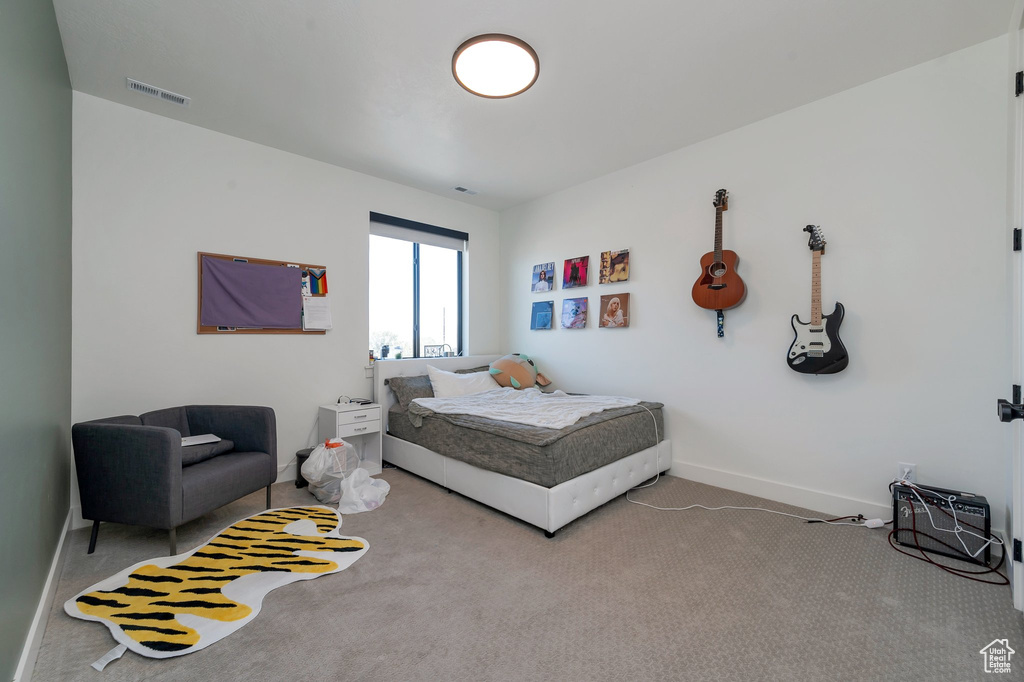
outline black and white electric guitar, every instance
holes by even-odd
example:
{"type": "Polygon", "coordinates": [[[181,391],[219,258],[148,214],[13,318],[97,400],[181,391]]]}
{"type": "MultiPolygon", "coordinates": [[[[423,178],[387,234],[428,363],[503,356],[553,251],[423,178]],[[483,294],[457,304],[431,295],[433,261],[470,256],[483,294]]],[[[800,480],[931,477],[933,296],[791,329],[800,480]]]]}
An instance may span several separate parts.
{"type": "Polygon", "coordinates": [[[848,354],[838,334],[844,315],[844,306],[837,301],[831,315],[822,315],[821,298],[821,256],[824,252],[826,243],[818,226],[808,225],[803,231],[810,233],[808,245],[812,253],[812,294],[811,321],[807,323],[802,322],[797,315],[793,315],[791,321],[796,336],[789,350],[787,361],[790,367],[797,372],[808,374],[828,374],[840,372],[848,366],[848,354]]]}

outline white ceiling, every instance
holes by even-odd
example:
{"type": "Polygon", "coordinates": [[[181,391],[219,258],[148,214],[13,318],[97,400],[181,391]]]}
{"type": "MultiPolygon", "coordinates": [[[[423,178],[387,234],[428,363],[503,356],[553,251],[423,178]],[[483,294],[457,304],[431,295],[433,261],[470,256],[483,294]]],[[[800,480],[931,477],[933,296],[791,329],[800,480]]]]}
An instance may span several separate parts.
{"type": "Polygon", "coordinates": [[[503,209],[668,152],[1007,32],[1013,0],[576,0],[54,0],[74,89],[217,131],[493,209],[503,209]],[[508,100],[488,100],[466,93],[450,76],[451,53],[467,38],[486,32],[511,33],[531,43],[541,58],[540,78],[530,91],[508,100]],[[181,108],[127,90],[126,76],[193,98],[189,108],[181,108]],[[458,184],[480,191],[469,198],[450,189],[458,184]]]}

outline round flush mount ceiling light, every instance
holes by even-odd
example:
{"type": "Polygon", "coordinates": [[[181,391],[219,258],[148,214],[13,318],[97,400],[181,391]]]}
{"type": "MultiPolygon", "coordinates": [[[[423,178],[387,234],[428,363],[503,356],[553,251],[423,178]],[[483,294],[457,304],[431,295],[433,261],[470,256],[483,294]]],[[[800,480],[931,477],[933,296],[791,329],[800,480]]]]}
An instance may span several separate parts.
{"type": "Polygon", "coordinates": [[[539,59],[532,47],[520,39],[505,34],[484,34],[467,40],[455,51],[452,61],[452,72],[457,82],[468,91],[479,96],[489,98],[508,98],[519,94],[532,87],[539,74],[539,59]]]}

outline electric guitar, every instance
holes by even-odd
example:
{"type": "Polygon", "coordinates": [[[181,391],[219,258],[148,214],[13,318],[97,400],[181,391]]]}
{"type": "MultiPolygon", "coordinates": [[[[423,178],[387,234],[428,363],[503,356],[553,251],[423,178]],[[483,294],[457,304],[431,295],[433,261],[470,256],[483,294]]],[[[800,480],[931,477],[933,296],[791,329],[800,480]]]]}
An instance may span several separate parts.
{"type": "Polygon", "coordinates": [[[823,316],[821,304],[821,256],[824,252],[826,243],[818,226],[808,225],[803,231],[810,233],[808,245],[812,253],[811,321],[807,323],[802,322],[797,315],[793,315],[791,321],[796,337],[789,350],[787,361],[790,367],[797,372],[808,374],[828,374],[840,372],[848,366],[848,353],[838,334],[844,315],[844,306],[837,301],[832,314],[823,316]]]}
{"type": "Polygon", "coordinates": [[[698,306],[705,309],[720,310],[731,308],[737,305],[743,300],[745,293],[745,286],[735,269],[739,257],[734,251],[722,249],[722,212],[728,209],[728,191],[720,188],[716,193],[714,203],[716,210],[715,242],[714,251],[704,254],[700,261],[702,272],[692,288],[692,298],[698,306]]]}

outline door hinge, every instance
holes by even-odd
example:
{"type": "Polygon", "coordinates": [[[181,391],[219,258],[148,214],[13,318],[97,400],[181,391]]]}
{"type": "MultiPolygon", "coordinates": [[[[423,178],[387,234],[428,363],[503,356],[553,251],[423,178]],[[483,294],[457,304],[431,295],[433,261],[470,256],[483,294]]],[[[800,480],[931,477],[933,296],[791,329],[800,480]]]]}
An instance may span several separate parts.
{"type": "Polygon", "coordinates": [[[1015,86],[1015,96],[1020,96],[1024,91],[1024,71],[1018,71],[1015,77],[1016,81],[1015,86]]]}
{"type": "Polygon", "coordinates": [[[1013,544],[1013,558],[1015,562],[1020,562],[1024,561],[1022,558],[1022,544],[1020,539],[1014,539],[1013,544]]]}
{"type": "Polygon", "coordinates": [[[1015,228],[1013,231],[1013,251],[1022,251],[1022,228],[1015,228]]]}

